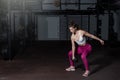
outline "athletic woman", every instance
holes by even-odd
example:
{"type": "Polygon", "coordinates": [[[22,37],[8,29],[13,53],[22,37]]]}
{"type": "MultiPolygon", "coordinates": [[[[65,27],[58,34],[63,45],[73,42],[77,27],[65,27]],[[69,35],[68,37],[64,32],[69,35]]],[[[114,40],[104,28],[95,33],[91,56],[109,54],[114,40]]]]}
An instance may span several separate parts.
{"type": "Polygon", "coordinates": [[[87,37],[97,40],[103,45],[104,45],[104,41],[101,39],[83,30],[79,29],[79,26],[73,23],[71,23],[69,27],[69,29],[72,34],[71,36],[72,50],[70,50],[68,54],[70,65],[70,67],[66,68],[66,71],[75,71],[74,61],[75,59],[75,52],[76,48],[75,45],[75,41],[78,45],[77,50],[77,54],[80,55],[81,58],[85,68],[85,71],[83,75],[81,76],[87,77],[89,75],[90,71],[87,58],[86,58],[89,53],[91,52],[92,48],[92,46],[88,43],[86,41],[86,37],[87,37]]]}

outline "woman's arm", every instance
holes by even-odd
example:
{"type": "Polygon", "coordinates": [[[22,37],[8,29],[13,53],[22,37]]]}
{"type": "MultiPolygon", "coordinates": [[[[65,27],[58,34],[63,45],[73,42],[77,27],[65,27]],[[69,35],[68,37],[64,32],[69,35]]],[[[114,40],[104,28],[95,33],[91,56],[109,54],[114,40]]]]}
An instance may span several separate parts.
{"type": "Polygon", "coordinates": [[[72,49],[72,60],[76,59],[75,58],[75,46],[74,39],[71,37],[72,49]]]}
{"type": "Polygon", "coordinates": [[[93,39],[97,40],[103,45],[104,45],[104,41],[101,39],[85,31],[84,30],[84,35],[93,39]]]}

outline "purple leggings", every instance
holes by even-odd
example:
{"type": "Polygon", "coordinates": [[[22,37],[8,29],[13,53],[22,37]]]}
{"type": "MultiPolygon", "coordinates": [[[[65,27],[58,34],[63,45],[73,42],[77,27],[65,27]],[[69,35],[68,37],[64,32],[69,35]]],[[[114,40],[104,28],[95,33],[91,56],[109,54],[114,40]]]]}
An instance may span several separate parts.
{"type": "MultiPolygon", "coordinates": [[[[89,67],[88,62],[86,56],[91,52],[92,48],[90,44],[86,44],[85,46],[78,46],[77,50],[77,54],[81,56],[82,61],[86,70],[89,70],[89,67]]],[[[74,63],[72,59],[72,51],[73,50],[69,51],[68,56],[69,58],[70,66],[74,66],[74,63]]]]}

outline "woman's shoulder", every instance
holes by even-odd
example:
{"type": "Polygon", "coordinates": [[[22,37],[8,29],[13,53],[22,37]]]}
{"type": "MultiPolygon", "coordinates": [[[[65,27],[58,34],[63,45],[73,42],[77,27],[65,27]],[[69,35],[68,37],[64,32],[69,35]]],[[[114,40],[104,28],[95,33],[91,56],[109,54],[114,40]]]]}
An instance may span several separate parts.
{"type": "Polygon", "coordinates": [[[71,36],[71,39],[74,39],[75,37],[75,35],[73,33],[71,36]]]}
{"type": "Polygon", "coordinates": [[[80,33],[84,33],[86,31],[84,30],[79,30],[76,32],[80,33]]]}
{"type": "Polygon", "coordinates": [[[76,35],[72,34],[71,37],[74,37],[76,35]]]}

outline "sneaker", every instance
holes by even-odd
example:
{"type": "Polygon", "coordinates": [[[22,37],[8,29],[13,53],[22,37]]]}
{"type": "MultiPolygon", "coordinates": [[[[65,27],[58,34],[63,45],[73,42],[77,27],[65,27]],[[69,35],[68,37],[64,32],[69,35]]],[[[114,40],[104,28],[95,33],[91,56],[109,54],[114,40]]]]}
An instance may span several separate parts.
{"type": "Polygon", "coordinates": [[[75,71],[75,68],[73,67],[68,67],[70,68],[66,68],[66,71],[75,71]]]}
{"type": "Polygon", "coordinates": [[[90,73],[90,71],[87,71],[81,76],[88,77],[90,73]]]}

